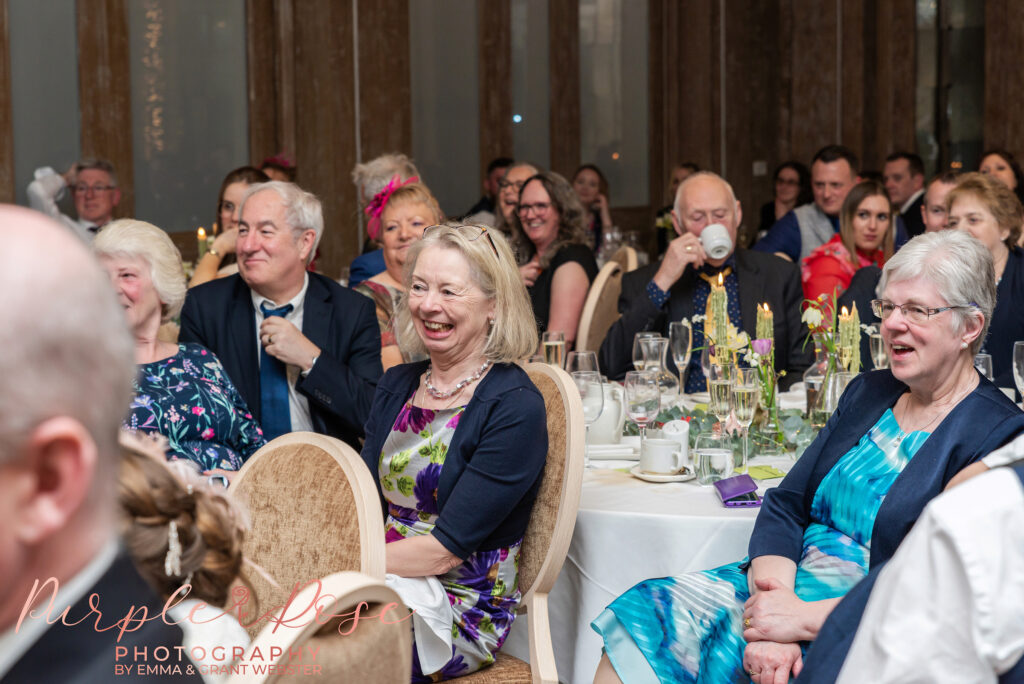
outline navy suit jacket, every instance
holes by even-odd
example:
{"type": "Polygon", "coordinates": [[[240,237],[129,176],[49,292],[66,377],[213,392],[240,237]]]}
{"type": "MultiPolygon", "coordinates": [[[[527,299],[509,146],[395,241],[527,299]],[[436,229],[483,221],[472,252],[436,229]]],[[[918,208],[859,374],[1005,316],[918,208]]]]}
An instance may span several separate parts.
{"type": "MultiPolygon", "coordinates": [[[[788,370],[781,382],[784,388],[797,381],[813,359],[813,345],[804,345],[806,331],[800,321],[803,294],[798,267],[777,257],[740,248],[734,252],[743,330],[754,338],[756,330],[756,307],[766,301],[774,314],[775,362],[777,370],[788,370]]],[[[646,287],[658,270],[659,262],[624,274],[618,308],[622,316],[609,330],[599,352],[601,368],[610,379],[621,379],[632,367],[632,349],[635,333],[642,331],[659,331],[668,338],[669,323],[705,312],[693,312],[693,293],[699,277],[693,268],[687,268],[679,279],[670,289],[668,302],[663,309],[656,308],[646,293],[646,287]]],[[[674,361],[669,357],[666,364],[671,372],[676,372],[674,361]]]]}
{"type": "MultiPolygon", "coordinates": [[[[297,382],[296,389],[308,398],[314,431],[341,439],[357,449],[382,370],[380,355],[380,333],[372,300],[348,289],[319,274],[309,273],[309,283],[303,305],[303,334],[322,350],[311,372],[297,382]]],[[[260,395],[259,348],[250,289],[238,274],[206,283],[189,290],[182,312],[180,341],[200,343],[216,354],[257,420],[261,420],[260,395]]]]}

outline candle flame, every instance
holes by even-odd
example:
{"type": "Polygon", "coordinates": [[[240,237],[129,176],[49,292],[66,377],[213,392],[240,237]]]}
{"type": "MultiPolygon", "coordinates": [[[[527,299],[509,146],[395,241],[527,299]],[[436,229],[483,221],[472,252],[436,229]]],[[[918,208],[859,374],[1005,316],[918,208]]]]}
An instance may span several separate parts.
{"type": "Polygon", "coordinates": [[[770,314],[771,313],[767,302],[764,302],[763,304],[763,308],[766,314],[770,314]]]}
{"type": "Polygon", "coordinates": [[[205,240],[207,236],[206,237],[206,232],[204,228],[203,227],[199,227],[197,231],[197,239],[200,240],[205,240]]]}
{"type": "Polygon", "coordinates": [[[723,276],[721,272],[718,275],[718,285],[721,286],[723,285],[723,276]]]}
{"type": "Polygon", "coordinates": [[[843,306],[841,311],[841,315],[844,317],[848,316],[849,314],[848,310],[846,306],[843,306]]]}

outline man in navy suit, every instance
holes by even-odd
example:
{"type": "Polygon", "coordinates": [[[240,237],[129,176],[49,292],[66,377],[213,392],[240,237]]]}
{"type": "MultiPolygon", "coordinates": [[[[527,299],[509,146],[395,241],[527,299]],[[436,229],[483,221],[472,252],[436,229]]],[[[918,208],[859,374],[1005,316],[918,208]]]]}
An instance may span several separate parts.
{"type": "Polygon", "coordinates": [[[290,183],[273,182],[252,186],[242,199],[237,247],[239,274],[190,289],[182,311],[180,340],[204,345],[216,353],[269,439],[291,431],[314,431],[342,439],[357,449],[381,372],[380,335],[372,301],[306,269],[324,231],[321,204],[315,196],[290,183]]]}

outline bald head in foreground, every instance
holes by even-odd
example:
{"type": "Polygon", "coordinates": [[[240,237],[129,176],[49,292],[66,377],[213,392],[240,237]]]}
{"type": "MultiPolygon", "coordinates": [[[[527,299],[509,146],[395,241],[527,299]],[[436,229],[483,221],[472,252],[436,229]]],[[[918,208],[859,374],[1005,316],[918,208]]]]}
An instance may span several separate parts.
{"type": "Polygon", "coordinates": [[[0,335],[0,525],[0,681],[107,681],[115,676],[115,646],[174,646],[181,643],[181,630],[158,621],[136,625],[117,642],[119,630],[96,631],[96,614],[75,627],[49,623],[69,604],[67,623],[89,615],[88,595],[97,593],[102,628],[124,618],[130,606],[152,605],[159,615],[161,604],[117,546],[117,477],[119,464],[118,431],[132,394],[131,383],[135,370],[132,341],[107,277],[83,243],[63,227],[36,211],[0,204],[0,290],[6,293],[5,319],[0,335]],[[59,586],[60,592],[49,611],[46,606],[59,586]]]}

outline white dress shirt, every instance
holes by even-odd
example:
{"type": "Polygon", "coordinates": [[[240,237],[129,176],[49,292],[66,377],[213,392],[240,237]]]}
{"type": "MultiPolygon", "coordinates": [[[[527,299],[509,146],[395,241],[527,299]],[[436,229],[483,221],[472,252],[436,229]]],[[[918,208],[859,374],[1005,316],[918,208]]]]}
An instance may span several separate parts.
{"type": "Polygon", "coordinates": [[[34,180],[28,185],[27,192],[30,207],[47,215],[63,224],[87,243],[91,243],[94,238],[97,225],[92,222],[73,219],[60,211],[57,202],[62,199],[67,188],[64,178],[50,167],[41,167],[34,172],[34,180]]]}
{"type": "Polygon", "coordinates": [[[996,682],[997,676],[1012,668],[1024,653],[1024,494],[1019,477],[1010,469],[1000,468],[974,478],[933,500],[877,579],[851,647],[837,681],[841,684],[860,682],[904,684],[942,682],[965,684],[996,682]]]}
{"type": "Polygon", "coordinates": [[[999,448],[980,460],[991,469],[1024,460],[1024,435],[999,448]]]}
{"type": "MultiPolygon", "coordinates": [[[[257,356],[259,360],[262,347],[260,340],[260,327],[265,319],[260,305],[266,301],[268,308],[278,308],[290,303],[293,307],[291,312],[283,318],[293,324],[301,333],[303,322],[303,304],[309,282],[308,272],[304,277],[303,287],[297,295],[289,301],[278,304],[258,294],[254,290],[250,290],[254,310],[256,325],[256,334],[257,356]]],[[[313,427],[308,399],[296,390],[296,385],[300,377],[302,369],[289,363],[286,368],[289,390],[289,401],[291,424],[292,431],[313,431],[313,427]]]]}
{"type": "Polygon", "coordinates": [[[925,189],[923,188],[916,192],[901,206],[900,210],[900,214],[906,214],[909,209],[918,198],[925,193],[925,189]]]}

